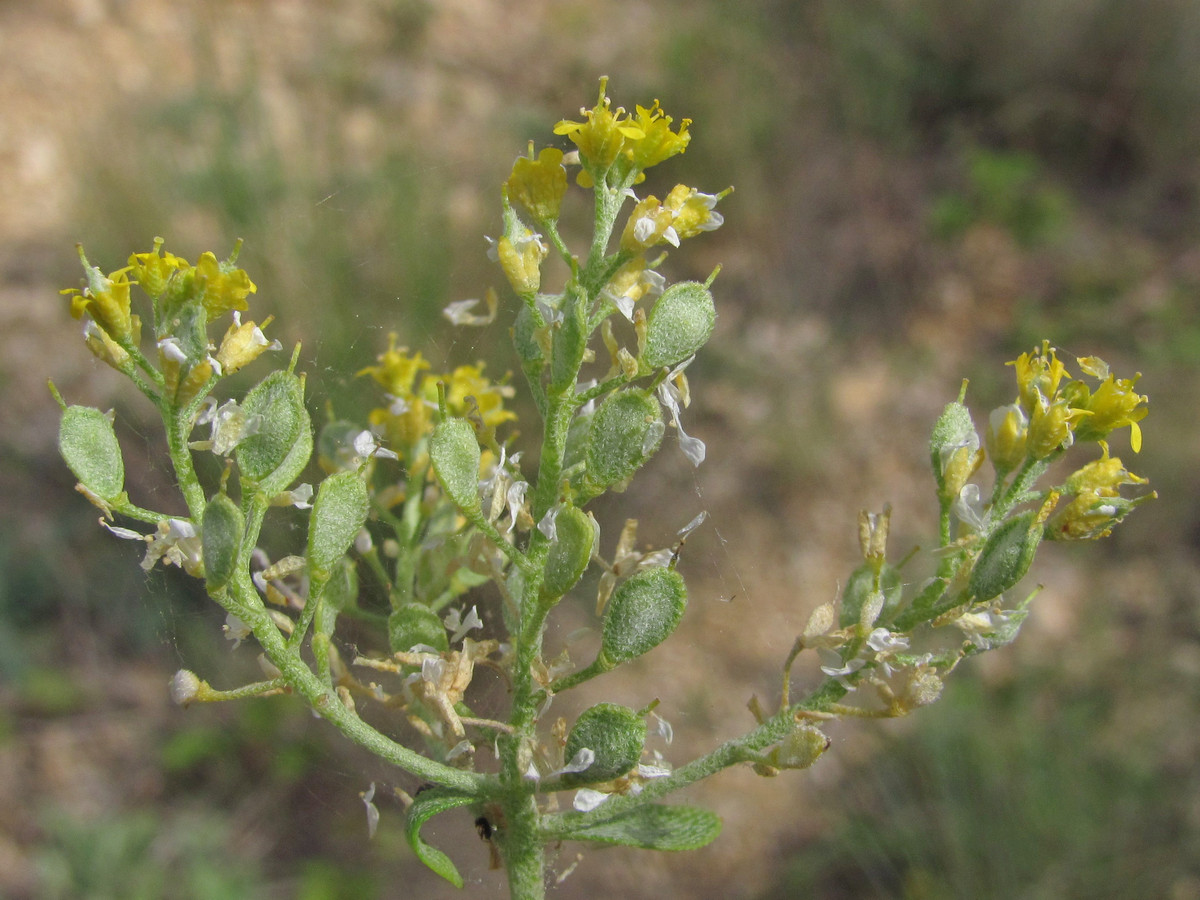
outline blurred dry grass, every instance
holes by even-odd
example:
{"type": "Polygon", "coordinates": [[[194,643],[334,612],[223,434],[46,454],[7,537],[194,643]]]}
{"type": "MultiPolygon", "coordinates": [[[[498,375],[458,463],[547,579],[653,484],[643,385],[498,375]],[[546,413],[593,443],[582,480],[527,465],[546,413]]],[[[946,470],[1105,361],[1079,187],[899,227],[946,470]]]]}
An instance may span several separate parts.
{"type": "MultiPolygon", "coordinates": [[[[792,635],[852,566],[857,509],[895,505],[897,552],[928,535],[933,516],[925,472],[926,429],[966,374],[979,410],[1010,399],[1002,363],[1039,338],[1143,372],[1153,411],[1136,464],[1163,496],[1103,546],[1047,549],[1036,576],[1048,586],[1021,644],[976,665],[955,712],[981,747],[1006,728],[1032,732],[1024,767],[1046,766],[1076,744],[1086,765],[1049,769],[1085,796],[1121,795],[1089,812],[1109,822],[1104,845],[1080,830],[1076,865],[1101,873],[1084,880],[1037,859],[1038,847],[1002,843],[993,856],[1028,855],[1018,884],[971,883],[979,896],[1117,896],[1151,872],[1164,897],[1200,897],[1200,773],[1195,712],[1200,678],[1196,396],[1200,380],[1200,52],[1200,11],[1190,2],[961,2],[550,2],[48,0],[0,3],[0,359],[4,521],[0,537],[0,893],[9,896],[138,896],[104,885],[106,858],[143,870],[145,896],[450,897],[400,848],[393,809],[372,845],[363,847],[358,791],[384,774],[295,711],[169,709],[163,685],[180,662],[214,673],[230,661],[203,600],[174,577],[143,579],[128,548],[104,540],[53,451],[57,412],[41,385],[51,375],[72,401],[118,406],[128,453],[152,458],[142,409],[77,343],[56,290],[78,280],[73,240],[108,267],[160,233],[185,256],[247,238],[243,259],[286,341],[302,340],[326,402],[353,413],[365,402],[350,377],[396,332],[439,364],[485,355],[503,372],[505,350],[449,331],[436,311],[494,281],[480,236],[498,230],[497,189],[515,153],[594,96],[596,76],[609,73],[617,104],[659,97],[668,111],[696,119],[694,144],[665,176],[714,190],[733,183],[724,229],[673,255],[673,277],[704,276],[720,261],[718,336],[694,367],[693,427],[711,449],[695,477],[670,450],[627,505],[610,504],[609,536],[628,513],[661,539],[704,507],[717,525],[688,543],[693,603],[680,638],[610,687],[634,706],[659,695],[679,735],[671,755],[709,746],[746,726],[745,698],[770,692],[792,635]]],[[[909,738],[919,718],[899,726],[841,731],[835,753],[810,772],[770,782],[732,771],[689,796],[719,809],[727,831],[712,849],[690,855],[588,854],[561,896],[761,896],[799,884],[817,896],[949,897],[987,830],[924,828],[930,801],[950,821],[991,821],[969,767],[948,777],[937,751],[909,738]],[[849,821],[878,834],[908,827],[928,860],[897,844],[868,859],[839,838],[849,821]]],[[[484,895],[501,894],[468,823],[447,820],[437,831],[484,895]]],[[[1039,783],[1042,806],[1012,802],[1017,833],[1077,829],[1039,783]]],[[[164,473],[149,467],[137,488],[149,497],[166,490],[164,473]]]]}

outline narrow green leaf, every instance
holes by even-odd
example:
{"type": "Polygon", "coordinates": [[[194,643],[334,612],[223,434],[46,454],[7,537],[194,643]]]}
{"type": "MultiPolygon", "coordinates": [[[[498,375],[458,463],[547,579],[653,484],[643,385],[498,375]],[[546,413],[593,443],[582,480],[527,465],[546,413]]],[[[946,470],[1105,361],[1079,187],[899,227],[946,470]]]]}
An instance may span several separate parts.
{"type": "Polygon", "coordinates": [[[440,813],[475,802],[477,798],[442,788],[425,789],[417,794],[407,812],[406,837],[418,859],[434,872],[460,889],[463,885],[463,879],[449,858],[442,852],[425,843],[420,836],[420,830],[427,820],[440,813]]]}
{"type": "Polygon", "coordinates": [[[721,832],[721,820],[716,814],[704,809],[687,806],[667,806],[654,804],[634,808],[597,823],[564,830],[555,834],[558,839],[586,841],[664,851],[677,851],[698,849],[712,842],[721,832]]]}
{"type": "Polygon", "coordinates": [[[91,492],[106,500],[113,500],[122,492],[124,477],[123,459],[111,419],[98,409],[80,406],[70,406],[62,415],[59,434],[59,447],[62,457],[81,484],[91,492]]]}

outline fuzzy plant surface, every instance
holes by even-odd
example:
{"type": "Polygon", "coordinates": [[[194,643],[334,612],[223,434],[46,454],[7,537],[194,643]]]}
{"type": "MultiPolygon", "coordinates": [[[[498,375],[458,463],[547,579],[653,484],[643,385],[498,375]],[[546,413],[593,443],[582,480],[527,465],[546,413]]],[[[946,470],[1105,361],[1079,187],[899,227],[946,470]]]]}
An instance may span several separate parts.
{"type": "MultiPolygon", "coordinates": [[[[686,368],[714,332],[713,273],[704,283],[667,281],[664,250],[722,225],[716,195],[679,184],[662,198],[638,195],[645,172],[687,149],[691,121],[675,121],[658,107],[613,108],[603,78],[596,104],[553,129],[577,148],[569,153],[550,147],[518,157],[502,189],[503,231],[490,245],[512,295],[455,303],[444,312],[455,323],[509,334],[537,421],[520,423],[532,442],[515,440],[514,385],[489,379],[478,364],[442,372],[395,342],[358,375],[375,383],[381,402],[366,422],[314,421],[307,408],[305,375],[246,313],[256,286],[236,260],[205,253],[194,263],[165,250],[161,239],[108,275],[81,255],[86,279],[68,295],[91,353],[128,377],[159,413],[186,516],[140,508],[127,495],[125,463],[111,414],[59,400],[61,454],[114,537],[146,543],[143,569],[172,565],[203,581],[209,597],[226,611],[226,636],[261,652],[263,681],[216,687],[187,669],[173,676],[170,693],[182,705],[288,693],[304,698],[333,728],[396,768],[387,788],[404,802],[407,840],[420,860],[450,883],[463,884],[451,858],[421,838],[424,823],[452,809],[473,816],[505,869],[513,898],[542,898],[547,884],[546,850],[568,841],[683,852],[708,845],[721,830],[715,813],[664,799],[731,766],[749,766],[766,778],[810,766],[827,750],[826,723],[843,716],[899,717],[935,701],[960,661],[1015,639],[1034,595],[1015,592],[1043,541],[1100,539],[1151,493],[1128,497],[1121,490],[1145,483],[1108,452],[1107,435],[1127,427],[1136,452],[1147,399],[1095,357],[1077,359],[1077,378],[1047,343],[1015,359],[1016,399],[991,413],[982,438],[964,402],[966,384],[933,426],[929,451],[941,527],[927,579],[914,583],[887,556],[888,510],[859,516],[862,564],[848,576],[839,603],[822,605],[802,624],[768,704],[751,697],[755,728],[681,765],[647,749],[648,735],[670,732],[649,693],[641,710],[603,701],[568,722],[552,713],[554,697],[654,651],[687,614],[688,589],[676,566],[690,522],[671,547],[639,551],[633,520],[607,541],[587,506],[606,493],[624,490],[665,443],[682,451],[681,465],[701,465],[706,446],[682,427],[690,396],[686,368]],[[593,659],[547,658],[542,641],[556,610],[590,572],[600,643],[593,659]],[[587,247],[570,248],[557,228],[564,201],[591,201],[593,234],[587,247]],[[472,679],[481,666],[499,672],[508,691],[504,710],[479,710],[472,679]],[[809,651],[821,680],[803,697],[791,695],[792,666],[809,651]],[[225,378],[252,363],[270,369],[244,396],[229,397],[225,378]],[[1090,445],[1099,449],[1061,482],[1046,483],[1053,463],[1090,445]],[[295,511],[306,511],[305,540],[295,540],[295,511]],[[291,552],[273,558],[264,551],[292,538],[291,552]]],[[[379,815],[374,783],[363,795],[372,834],[379,815]]]]}

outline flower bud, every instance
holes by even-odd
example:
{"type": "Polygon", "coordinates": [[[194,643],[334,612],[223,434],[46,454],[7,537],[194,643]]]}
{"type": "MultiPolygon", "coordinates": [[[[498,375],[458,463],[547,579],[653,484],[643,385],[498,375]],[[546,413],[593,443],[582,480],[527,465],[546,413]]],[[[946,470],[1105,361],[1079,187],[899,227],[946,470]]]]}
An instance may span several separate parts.
{"type": "Polygon", "coordinates": [[[194,672],[182,668],[172,678],[170,684],[170,695],[173,702],[182,707],[187,707],[192,702],[197,699],[200,694],[207,686],[194,672]]]}
{"type": "Polygon", "coordinates": [[[1001,472],[1009,472],[1018,467],[1025,458],[1028,427],[1027,417],[1018,402],[1010,405],[996,408],[991,414],[985,438],[987,450],[996,469],[1001,472]]]}

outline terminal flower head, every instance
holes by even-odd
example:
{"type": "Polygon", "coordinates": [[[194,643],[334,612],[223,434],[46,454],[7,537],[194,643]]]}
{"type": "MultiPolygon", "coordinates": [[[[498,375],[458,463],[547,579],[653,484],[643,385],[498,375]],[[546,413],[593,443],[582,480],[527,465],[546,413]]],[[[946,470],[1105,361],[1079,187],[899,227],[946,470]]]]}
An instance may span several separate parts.
{"type": "Polygon", "coordinates": [[[596,104],[591,110],[580,109],[585,121],[562,120],[553,129],[555,134],[568,137],[578,148],[583,169],[577,178],[577,183],[584,187],[592,187],[597,177],[602,182],[623,148],[627,136],[636,138],[645,134],[638,128],[630,124],[623,108],[612,111],[610,99],[606,96],[607,77],[601,77],[599,96],[596,104]]]}
{"type": "Polygon", "coordinates": [[[357,373],[359,376],[370,375],[387,393],[399,397],[411,395],[416,377],[418,373],[429,368],[429,364],[419,352],[410,355],[406,347],[397,347],[398,335],[393,331],[389,336],[389,349],[377,357],[378,365],[364,368],[357,373]]]}

